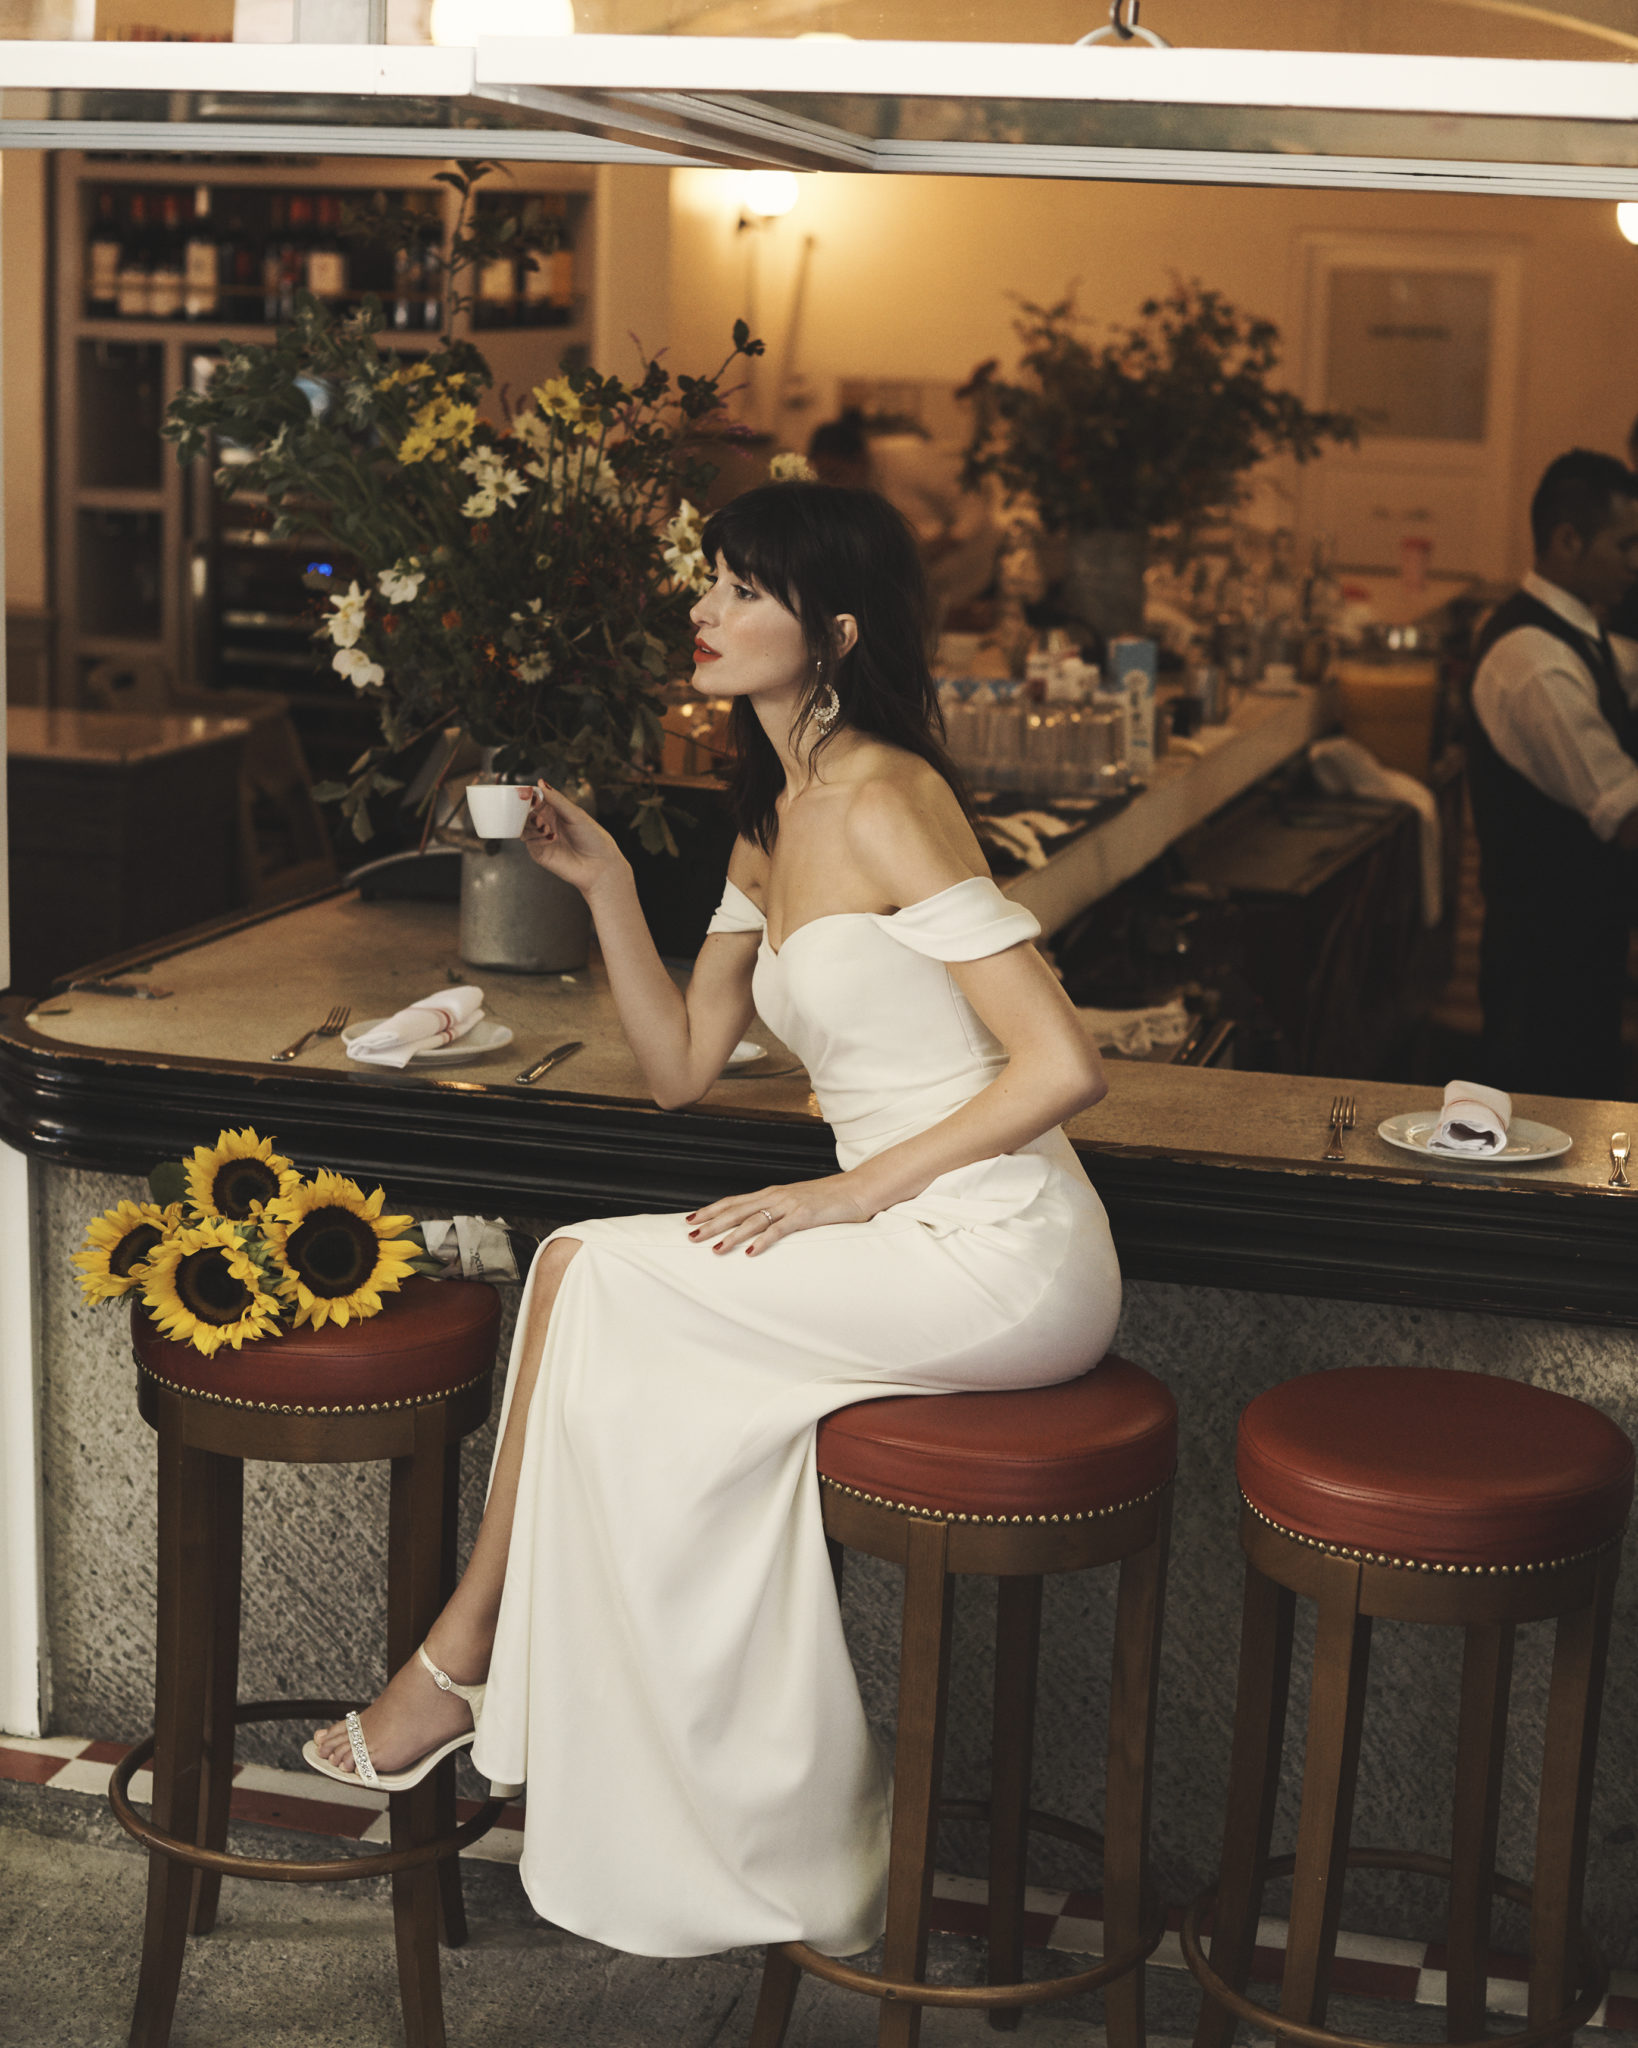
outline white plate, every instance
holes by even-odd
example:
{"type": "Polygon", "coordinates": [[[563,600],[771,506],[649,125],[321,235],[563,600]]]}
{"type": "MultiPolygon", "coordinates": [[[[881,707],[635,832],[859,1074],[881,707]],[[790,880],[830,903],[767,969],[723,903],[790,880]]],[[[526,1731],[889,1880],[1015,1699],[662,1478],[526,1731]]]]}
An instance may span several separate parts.
{"type": "Polygon", "coordinates": [[[1387,1119],[1378,1126],[1378,1136],[1388,1143],[1421,1154],[1447,1166],[1470,1167],[1530,1164],[1558,1157],[1572,1148],[1573,1138],[1558,1129],[1518,1117],[1510,1123],[1507,1145],[1501,1150],[1488,1153],[1436,1151],[1428,1142],[1437,1131],[1441,1116],[1437,1111],[1408,1111],[1387,1119]]]}
{"type": "MultiPolygon", "coordinates": [[[[512,1042],[513,1034],[510,1028],[491,1018],[483,1018],[462,1038],[448,1044],[412,1054],[408,1065],[413,1066],[457,1064],[467,1062],[503,1048],[512,1042]]],[[[343,1041],[350,1047],[353,1041],[388,1020],[382,1017],[360,1021],[343,1029],[343,1041]]],[[[380,1063],[360,1060],[357,1064],[374,1066],[380,1063]]],[[[390,1067],[382,1067],[381,1071],[396,1071],[390,1067]]]]}
{"type": "Polygon", "coordinates": [[[726,1064],[729,1068],[743,1065],[766,1056],[766,1048],[751,1041],[739,1041],[729,1055],[726,1064]]]}

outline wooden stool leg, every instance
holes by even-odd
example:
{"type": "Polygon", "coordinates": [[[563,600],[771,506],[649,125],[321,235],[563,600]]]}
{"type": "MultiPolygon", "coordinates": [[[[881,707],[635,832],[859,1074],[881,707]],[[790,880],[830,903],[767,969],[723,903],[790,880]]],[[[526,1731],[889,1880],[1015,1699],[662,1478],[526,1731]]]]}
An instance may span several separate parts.
{"type": "MultiPolygon", "coordinates": [[[[418,1413],[412,1454],[392,1461],[388,1580],[388,1665],[394,1671],[411,1657],[438,1613],[444,1542],[444,1447],[438,1413],[418,1413]]],[[[439,1961],[440,1885],[435,1865],[425,1864],[392,1876],[395,1941],[407,2048],[446,2048],[439,1961]]],[[[452,1772],[450,1761],[410,1792],[393,1795],[389,1803],[391,1845],[395,1850],[432,1839],[438,1823],[439,1790],[435,1780],[452,1772]]]]}
{"type": "Polygon", "coordinates": [[[1558,1620],[1548,1702],[1534,1869],[1528,2025],[1546,2024],[1571,2001],[1577,1970],[1587,1832],[1606,1657],[1620,1547],[1612,1545],[1601,1562],[1590,1602],[1558,1620]]]}
{"type": "Polygon", "coordinates": [[[1452,1827],[1452,1881],[1447,1940],[1446,2039],[1455,2042],[1476,2038],[1484,2033],[1492,1894],[1514,1641],[1513,1624],[1470,1625],[1465,1630],[1452,1827]]]}
{"type": "MultiPolygon", "coordinates": [[[[925,1967],[943,1756],[954,1583],[947,1571],[948,1524],[915,1518],[908,1523],[884,1975],[901,1981],[920,1980],[925,1967]]],[[[879,2048],[918,2048],[922,2008],[900,2000],[883,2000],[878,2036],[879,2048]]]]}
{"type": "MultiPolygon", "coordinates": [[[[1170,1497],[1161,1507],[1154,1539],[1144,1550],[1121,1560],[1108,1726],[1104,1867],[1104,1954],[1124,1953],[1141,1941],[1149,1882],[1149,1833],[1160,1648],[1170,1527],[1170,1497]]],[[[1145,1972],[1142,1964],[1105,1988],[1105,2026],[1109,2048],[1142,2048],[1145,2040],[1145,1972]]]]}
{"type": "Polygon", "coordinates": [[[782,2048],[802,1976],[798,1965],[780,1947],[770,1947],[767,1952],[748,2048],[782,2048]]]}
{"type": "MultiPolygon", "coordinates": [[[[225,1849],[231,1803],[236,1727],[243,1537],[243,1464],[235,1458],[213,1457],[210,1511],[214,1530],[214,1586],[208,1643],[208,1667],[199,1830],[196,1839],[211,1850],[225,1849]]],[[[221,1873],[200,1870],[195,1872],[189,1930],[196,1937],[209,1933],[215,1925],[221,1884],[221,1873]]]]}
{"type": "MultiPolygon", "coordinates": [[[[439,1567],[439,1611],[449,1601],[457,1581],[460,1469],[460,1441],[455,1439],[444,1448],[443,1503],[439,1567]]],[[[437,1861],[440,1939],[443,1945],[452,1948],[466,1944],[468,1932],[458,1855],[437,1861]]],[[[438,1787],[435,1825],[438,1835],[450,1835],[457,1825],[456,1774],[454,1764],[433,1774],[438,1787]]]]}
{"type": "Polygon", "coordinates": [[[1348,1852],[1368,1670],[1371,1620],[1359,1612],[1360,1567],[1340,1558],[1326,1558],[1317,1624],[1290,1927],[1281,2001],[1282,2015],[1310,2024],[1324,2024],[1348,1852]]]}
{"type": "MultiPolygon", "coordinates": [[[[181,1400],[167,1390],[160,1393],[158,1408],[158,1509],[156,1699],[152,1815],[156,1827],[190,1840],[199,1825],[209,1656],[207,1626],[213,1603],[215,1457],[186,1446],[181,1400]]],[[[140,1977],[129,2048],[167,2048],[174,2015],[192,1902],[194,1870],[151,1850],[140,1977]]]]}
{"type": "MultiPolygon", "coordinates": [[[[1247,1563],[1239,1667],[1223,1849],[1209,1954],[1213,1969],[1234,1989],[1244,1994],[1249,1981],[1278,1791],[1286,1721],[1296,1597],[1247,1563]]],[[[1203,2002],[1193,2048],[1228,2048],[1235,2028],[1235,2016],[1209,1998],[1203,2002]]]]}
{"type": "MultiPolygon", "coordinates": [[[[1023,1975],[1024,1899],[1043,1580],[1036,1575],[998,1579],[990,1805],[987,1948],[988,1980],[991,1984],[1019,1982],[1023,1975]]],[[[1000,2030],[1016,2030],[1022,2017],[1022,2007],[991,2008],[989,2025],[1000,2030]]]]}

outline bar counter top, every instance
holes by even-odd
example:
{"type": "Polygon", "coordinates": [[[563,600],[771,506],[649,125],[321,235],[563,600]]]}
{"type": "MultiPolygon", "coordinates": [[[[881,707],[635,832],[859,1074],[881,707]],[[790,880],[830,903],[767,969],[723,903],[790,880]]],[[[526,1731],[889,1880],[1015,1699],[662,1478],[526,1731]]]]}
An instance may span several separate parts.
{"type": "MultiPolygon", "coordinates": [[[[136,1173],[234,1123],[274,1132],[295,1157],[385,1182],[392,1199],[435,1201],[536,1219],[690,1207],[714,1195],[829,1171],[834,1159],[804,1071],[758,1022],[752,1033],[769,1057],[722,1079],[690,1110],[662,1113],[645,1094],[597,963],[573,977],[511,975],[461,966],[453,905],[362,900],[346,889],[152,959],[140,976],[174,992],[153,1002],[77,989],[33,1008],[15,998],[0,1006],[0,1136],[31,1156],[69,1166],[136,1173]],[[296,1061],[275,1065],[270,1055],[345,1001],[356,1021],[382,1016],[455,979],[475,982],[513,1042],[464,1064],[393,1070],[350,1062],[339,1039],[316,1039],[296,1061]],[[570,1038],[585,1048],[533,1087],[515,1077],[545,1050],[570,1038]]],[[[1638,1105],[1518,1097],[1516,1113],[1569,1133],[1572,1149],[1537,1168],[1505,1170],[1413,1155],[1376,1136],[1384,1117],[1438,1103],[1432,1087],[1112,1062],[1108,1098],[1068,1128],[1110,1212],[1125,1271],[1137,1277],[1638,1325],[1638,1194],[1609,1189],[1609,1133],[1638,1126],[1638,1105]],[[1330,1100],[1340,1090],[1355,1096],[1358,1118],[1341,1165],[1322,1162],[1330,1100]]]]}

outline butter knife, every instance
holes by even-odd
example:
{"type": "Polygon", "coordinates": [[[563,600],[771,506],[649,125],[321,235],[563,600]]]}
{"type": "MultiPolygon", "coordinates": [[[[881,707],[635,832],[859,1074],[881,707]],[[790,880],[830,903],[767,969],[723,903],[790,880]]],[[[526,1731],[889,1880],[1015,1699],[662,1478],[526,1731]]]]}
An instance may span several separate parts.
{"type": "Polygon", "coordinates": [[[529,1084],[541,1078],[549,1069],[583,1049],[584,1041],[567,1041],[551,1050],[538,1061],[517,1075],[516,1080],[518,1084],[529,1084]]]}

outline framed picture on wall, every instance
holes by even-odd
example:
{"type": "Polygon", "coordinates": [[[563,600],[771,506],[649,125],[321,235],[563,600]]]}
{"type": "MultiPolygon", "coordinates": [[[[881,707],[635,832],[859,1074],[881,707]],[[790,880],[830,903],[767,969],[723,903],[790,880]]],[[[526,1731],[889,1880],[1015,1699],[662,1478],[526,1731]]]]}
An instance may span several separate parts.
{"type": "Polygon", "coordinates": [[[1489,236],[1324,233],[1302,236],[1299,251],[1305,279],[1304,386],[1311,403],[1352,413],[1360,426],[1357,448],[1330,451],[1301,474],[1302,523],[1307,532],[1329,536],[1345,569],[1421,577],[1503,579],[1510,571],[1516,521],[1512,473],[1519,366],[1519,303],[1522,257],[1516,243],[1489,236]]]}

